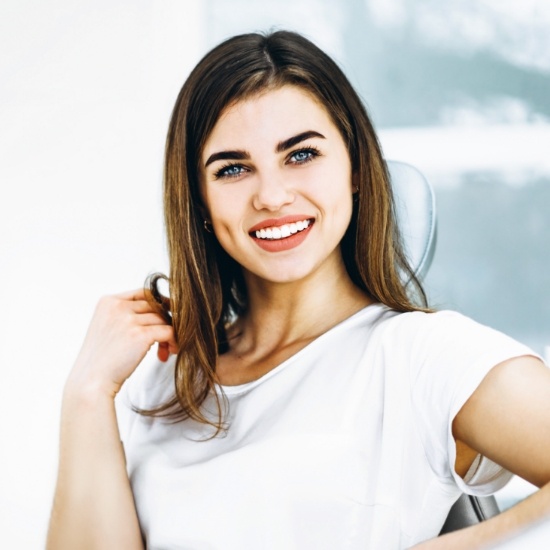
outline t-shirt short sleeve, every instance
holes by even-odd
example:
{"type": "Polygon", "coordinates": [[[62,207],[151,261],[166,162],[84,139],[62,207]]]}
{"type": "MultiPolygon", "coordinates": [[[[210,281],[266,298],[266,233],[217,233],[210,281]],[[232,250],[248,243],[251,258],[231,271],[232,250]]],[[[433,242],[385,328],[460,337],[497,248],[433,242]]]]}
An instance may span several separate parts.
{"type": "Polygon", "coordinates": [[[453,419],[487,374],[493,367],[508,359],[525,355],[534,355],[530,349],[500,332],[480,324],[456,312],[443,311],[430,314],[417,313],[411,357],[411,380],[412,402],[420,435],[431,467],[440,478],[452,477],[463,492],[482,496],[494,493],[509,481],[511,474],[485,457],[479,457],[463,480],[455,471],[456,447],[452,432],[453,419]]]}
{"type": "Polygon", "coordinates": [[[115,400],[115,407],[117,418],[117,422],[121,440],[125,444],[129,442],[136,421],[140,416],[139,409],[145,410],[157,407],[169,401],[174,396],[173,381],[173,376],[175,361],[175,356],[171,356],[166,363],[160,362],[154,352],[150,352],[138,367],[136,371],[124,383],[115,400]]]}

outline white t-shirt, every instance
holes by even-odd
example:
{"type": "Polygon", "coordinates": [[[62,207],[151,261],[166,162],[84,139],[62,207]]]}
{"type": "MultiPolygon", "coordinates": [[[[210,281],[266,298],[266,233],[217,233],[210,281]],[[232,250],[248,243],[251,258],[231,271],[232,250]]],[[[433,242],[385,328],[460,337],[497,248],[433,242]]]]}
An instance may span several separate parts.
{"type": "MultiPolygon", "coordinates": [[[[118,405],[119,422],[140,523],[149,548],[157,550],[332,550],[399,549],[438,535],[449,510],[461,492],[486,496],[505,485],[511,474],[483,457],[466,482],[454,473],[455,443],[450,430],[453,418],[490,369],[510,357],[533,354],[527,348],[504,335],[453,312],[399,314],[381,305],[371,305],[345,320],[255,382],[225,388],[228,428],[222,435],[210,439],[213,429],[190,420],[177,423],[161,418],[149,418],[129,411],[128,402],[139,407],[153,407],[173,396],[173,361],[138,369],[121,394],[118,405]]],[[[204,405],[214,411],[211,398],[204,405]]]]}

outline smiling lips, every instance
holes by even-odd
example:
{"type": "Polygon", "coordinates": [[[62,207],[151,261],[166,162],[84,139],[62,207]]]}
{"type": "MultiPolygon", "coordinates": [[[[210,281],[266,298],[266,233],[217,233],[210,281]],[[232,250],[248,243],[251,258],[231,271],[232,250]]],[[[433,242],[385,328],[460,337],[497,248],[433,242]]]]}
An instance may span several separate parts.
{"type": "Polygon", "coordinates": [[[271,252],[277,252],[291,249],[299,245],[306,237],[314,223],[314,220],[305,216],[293,216],[275,220],[267,220],[251,228],[249,234],[260,247],[265,250],[271,252]]]}
{"type": "Polygon", "coordinates": [[[286,238],[307,229],[311,222],[309,219],[308,219],[280,226],[267,228],[254,231],[255,237],[259,239],[273,239],[271,240],[286,238]]]}

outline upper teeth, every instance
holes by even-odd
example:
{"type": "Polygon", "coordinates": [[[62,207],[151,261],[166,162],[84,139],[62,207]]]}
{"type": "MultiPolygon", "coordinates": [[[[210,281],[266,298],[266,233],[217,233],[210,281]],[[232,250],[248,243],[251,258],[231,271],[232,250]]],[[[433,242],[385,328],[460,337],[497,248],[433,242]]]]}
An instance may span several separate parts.
{"type": "Polygon", "coordinates": [[[287,224],[277,227],[273,227],[259,230],[255,231],[256,238],[265,239],[278,239],[285,238],[291,235],[304,230],[310,225],[310,219],[305,220],[296,222],[295,223],[287,224]]]}

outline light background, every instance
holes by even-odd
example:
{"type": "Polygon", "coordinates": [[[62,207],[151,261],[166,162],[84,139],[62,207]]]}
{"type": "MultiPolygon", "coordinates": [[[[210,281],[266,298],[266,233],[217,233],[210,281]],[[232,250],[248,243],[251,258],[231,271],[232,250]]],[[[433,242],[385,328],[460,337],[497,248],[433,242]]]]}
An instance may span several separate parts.
{"type": "MultiPolygon", "coordinates": [[[[186,75],[204,52],[223,38],[239,32],[280,27],[302,31],[337,59],[361,92],[378,127],[387,157],[412,163],[425,172],[435,188],[439,206],[439,243],[427,286],[435,305],[457,309],[512,335],[543,353],[550,340],[550,38],[550,8],[544,0],[453,0],[443,3],[432,0],[287,0],[274,2],[205,0],[4,0],[0,6],[0,292],[2,316],[0,355],[0,530],[5,548],[26,549],[42,548],[55,480],[60,399],[63,383],[80,345],[98,296],[140,286],[149,272],[167,269],[160,204],[163,139],[173,101],[186,75]]],[[[498,497],[505,506],[525,493],[526,486],[518,482],[498,497]]]]}

